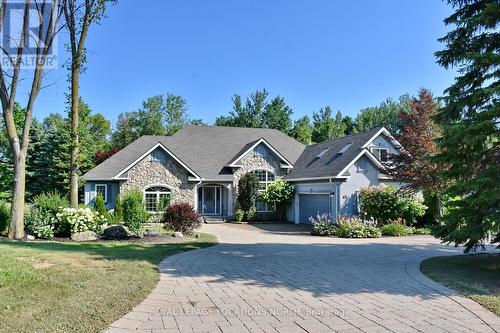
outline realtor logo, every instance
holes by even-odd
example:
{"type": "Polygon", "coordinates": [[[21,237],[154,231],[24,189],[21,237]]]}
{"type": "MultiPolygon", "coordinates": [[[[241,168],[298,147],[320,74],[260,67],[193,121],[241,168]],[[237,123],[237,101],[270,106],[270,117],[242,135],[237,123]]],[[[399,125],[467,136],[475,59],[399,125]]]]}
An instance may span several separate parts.
{"type": "Polygon", "coordinates": [[[20,64],[20,69],[34,69],[38,64],[43,64],[42,55],[45,49],[46,54],[45,65],[44,67],[48,69],[54,69],[58,67],[57,46],[57,35],[53,39],[52,43],[47,47],[45,42],[49,25],[57,21],[55,15],[57,11],[52,11],[54,3],[52,1],[42,0],[28,3],[28,29],[23,29],[26,5],[25,1],[15,0],[9,0],[0,5],[4,13],[0,36],[1,54],[0,53],[2,68],[7,69],[12,69],[17,58],[19,47],[24,43],[20,64]]]}

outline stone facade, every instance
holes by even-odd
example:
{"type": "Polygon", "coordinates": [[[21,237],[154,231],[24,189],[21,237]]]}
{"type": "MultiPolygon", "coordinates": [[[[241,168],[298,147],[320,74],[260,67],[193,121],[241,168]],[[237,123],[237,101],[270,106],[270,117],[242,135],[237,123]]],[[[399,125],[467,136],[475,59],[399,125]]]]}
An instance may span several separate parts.
{"type": "Polygon", "coordinates": [[[236,191],[233,191],[233,201],[237,210],[237,188],[239,180],[246,173],[258,170],[265,170],[271,172],[275,175],[275,179],[281,178],[285,176],[285,170],[281,166],[281,162],[279,158],[265,148],[266,154],[257,154],[255,150],[248,153],[241,159],[240,164],[242,166],[234,170],[234,174],[233,187],[236,191]]]}
{"type": "MultiPolygon", "coordinates": [[[[172,202],[188,202],[195,206],[195,190],[196,183],[188,181],[188,172],[176,162],[168,156],[160,161],[153,159],[152,155],[149,155],[130,169],[127,173],[127,179],[120,186],[120,193],[125,193],[133,188],[137,188],[143,190],[151,186],[166,186],[172,190],[172,202]]],[[[234,178],[232,184],[232,196],[232,202],[229,202],[227,196],[224,203],[225,207],[230,205],[232,213],[237,209],[237,186],[240,178],[246,173],[258,170],[265,170],[273,173],[277,179],[282,178],[285,174],[285,170],[280,167],[281,161],[272,153],[266,149],[259,148],[259,153],[252,151],[242,158],[240,162],[241,167],[234,169],[234,178]]]]}
{"type": "Polygon", "coordinates": [[[142,190],[154,185],[160,186],[161,185],[168,187],[172,191],[171,202],[187,202],[195,206],[194,198],[195,199],[194,193],[195,184],[192,182],[188,182],[188,172],[175,161],[168,157],[161,161],[152,160],[152,155],[146,157],[128,171],[128,179],[121,185],[120,192],[124,193],[134,188],[142,190]]]}

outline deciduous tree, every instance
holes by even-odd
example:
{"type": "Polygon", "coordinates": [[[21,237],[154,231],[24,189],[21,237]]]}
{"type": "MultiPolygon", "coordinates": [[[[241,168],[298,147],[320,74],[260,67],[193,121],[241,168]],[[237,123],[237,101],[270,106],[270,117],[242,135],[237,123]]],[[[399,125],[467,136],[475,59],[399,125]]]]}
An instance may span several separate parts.
{"type": "Polygon", "coordinates": [[[283,97],[277,96],[265,105],[262,123],[265,128],[277,129],[286,134],[289,134],[292,128],[292,121],[291,116],[293,112],[291,108],[286,104],[283,97]]]}
{"type": "Polygon", "coordinates": [[[284,98],[280,96],[275,97],[269,103],[267,99],[270,94],[265,89],[258,90],[247,97],[244,105],[240,95],[234,95],[232,100],[233,102],[233,109],[228,116],[221,116],[216,118],[216,125],[221,126],[260,128],[266,128],[277,129],[289,135],[292,125],[291,116],[293,112],[291,108],[286,104],[284,98]]]}
{"type": "Polygon", "coordinates": [[[398,116],[399,112],[403,109],[407,110],[409,97],[408,95],[404,95],[399,98],[399,101],[395,101],[390,98],[388,98],[377,106],[375,107],[369,107],[361,110],[355,120],[355,132],[363,132],[378,127],[384,127],[388,129],[391,134],[398,136],[401,132],[401,126],[400,119],[398,116]]]}
{"type": "Polygon", "coordinates": [[[404,149],[399,155],[393,155],[386,164],[388,173],[397,179],[403,180],[407,181],[407,189],[415,191],[424,190],[432,194],[437,197],[437,212],[441,211],[440,193],[444,185],[439,174],[442,170],[442,166],[436,163],[433,159],[440,151],[435,141],[441,134],[439,127],[435,122],[434,118],[437,112],[438,104],[428,89],[421,89],[418,96],[409,100],[409,109],[402,109],[398,115],[400,119],[402,133],[398,138],[404,149]]]}
{"type": "Polygon", "coordinates": [[[3,55],[9,62],[0,64],[0,100],[8,139],[11,151],[14,169],[11,211],[11,219],[9,231],[9,238],[24,238],[24,223],[26,176],[26,162],[30,139],[30,130],[33,119],[33,110],[35,101],[42,87],[42,83],[48,57],[59,28],[59,20],[61,16],[58,0],[46,1],[33,6],[30,1],[26,0],[23,9],[19,11],[21,15],[21,20],[9,20],[5,18],[8,2],[4,0],[0,6],[0,27],[2,34],[9,24],[11,42],[17,45],[14,55],[2,48],[3,55]],[[18,128],[15,119],[14,112],[19,83],[21,79],[28,92],[23,125],[22,129],[18,128]],[[22,58],[27,55],[31,56],[35,61],[32,69],[26,68],[21,75],[26,60],[22,58]],[[37,22],[37,31],[33,32],[30,26],[33,21],[37,22]],[[35,41],[36,47],[29,47],[31,39],[35,41]],[[16,37],[12,31],[20,32],[16,37]],[[34,49],[33,54],[26,53],[34,49]]]}
{"type": "Polygon", "coordinates": [[[297,140],[302,143],[306,145],[308,145],[312,143],[312,137],[313,129],[309,116],[305,116],[295,121],[293,130],[292,131],[292,136],[297,140]]]}
{"type": "Polygon", "coordinates": [[[320,142],[337,138],[345,135],[346,127],[344,123],[340,110],[333,119],[331,107],[327,106],[320,109],[318,113],[313,113],[313,127],[312,140],[315,142],[320,142]]]}
{"type": "Polygon", "coordinates": [[[105,13],[107,3],[116,2],[116,0],[62,0],[62,6],[66,22],[66,26],[69,33],[69,47],[71,59],[68,67],[70,74],[70,95],[71,111],[70,115],[71,123],[71,144],[70,197],[71,207],[78,208],[79,168],[78,162],[79,156],[79,117],[78,113],[79,109],[79,87],[80,75],[85,69],[86,58],[87,54],[85,45],[89,30],[91,25],[99,22],[105,13]]]}

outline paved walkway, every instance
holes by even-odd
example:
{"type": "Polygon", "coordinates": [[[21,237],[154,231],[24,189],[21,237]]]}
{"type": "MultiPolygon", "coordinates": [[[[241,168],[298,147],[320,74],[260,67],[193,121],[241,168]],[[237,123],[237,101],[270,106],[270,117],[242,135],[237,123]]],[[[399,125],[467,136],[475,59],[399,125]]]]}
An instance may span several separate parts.
{"type": "Polygon", "coordinates": [[[458,249],[443,246],[430,237],[423,236],[359,240],[313,237],[302,226],[284,225],[268,225],[256,226],[227,225],[205,225],[202,231],[217,235],[221,244],[211,248],[183,253],[166,259],[160,264],[161,280],[148,298],[121,319],[115,322],[107,332],[265,332],[423,332],[500,332],[500,319],[476,303],[424,277],[419,270],[419,263],[426,257],[461,253],[458,249]]]}

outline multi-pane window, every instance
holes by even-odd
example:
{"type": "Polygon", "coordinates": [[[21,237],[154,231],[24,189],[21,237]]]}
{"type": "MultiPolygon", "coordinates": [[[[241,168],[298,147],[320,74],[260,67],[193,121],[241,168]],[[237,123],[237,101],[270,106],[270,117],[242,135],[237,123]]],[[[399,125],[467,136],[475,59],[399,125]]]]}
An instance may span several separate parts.
{"type": "Polygon", "coordinates": [[[107,201],[107,185],[105,184],[96,184],[95,188],[96,196],[100,194],[104,200],[105,204],[107,201]]]}
{"type": "MultiPolygon", "coordinates": [[[[257,178],[259,182],[259,192],[261,193],[265,191],[269,185],[275,181],[275,175],[271,172],[264,170],[258,170],[253,172],[257,178]]],[[[274,211],[273,205],[263,200],[256,200],[256,210],[259,212],[269,212],[274,211]]]]}
{"type": "Polygon", "coordinates": [[[375,156],[382,162],[386,162],[388,159],[389,154],[389,150],[386,148],[373,148],[372,151],[375,156]]]}
{"type": "Polygon", "coordinates": [[[168,204],[170,200],[171,191],[167,188],[162,186],[155,186],[145,189],[145,200],[146,210],[150,212],[158,212],[164,210],[168,204]]]}

